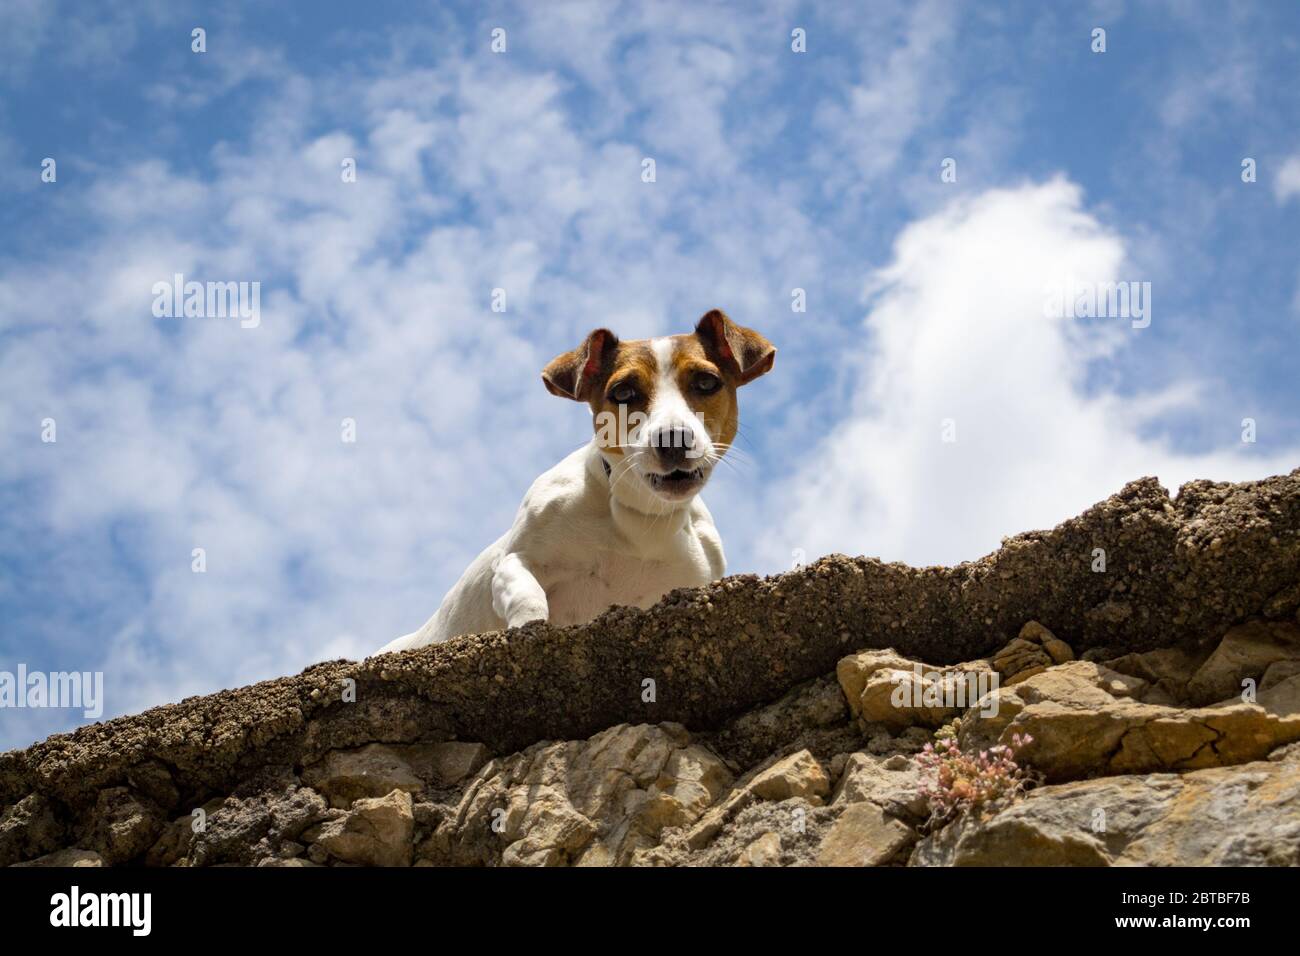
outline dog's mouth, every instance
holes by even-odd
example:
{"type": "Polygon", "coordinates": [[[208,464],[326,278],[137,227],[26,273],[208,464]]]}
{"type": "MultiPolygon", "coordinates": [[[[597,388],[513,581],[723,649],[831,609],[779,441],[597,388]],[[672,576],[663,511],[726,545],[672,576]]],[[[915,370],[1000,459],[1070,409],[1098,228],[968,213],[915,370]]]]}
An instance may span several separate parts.
{"type": "Polygon", "coordinates": [[[695,491],[703,484],[705,477],[704,468],[700,467],[693,470],[678,469],[665,474],[650,473],[645,476],[652,489],[661,494],[672,497],[680,496],[695,491]]]}

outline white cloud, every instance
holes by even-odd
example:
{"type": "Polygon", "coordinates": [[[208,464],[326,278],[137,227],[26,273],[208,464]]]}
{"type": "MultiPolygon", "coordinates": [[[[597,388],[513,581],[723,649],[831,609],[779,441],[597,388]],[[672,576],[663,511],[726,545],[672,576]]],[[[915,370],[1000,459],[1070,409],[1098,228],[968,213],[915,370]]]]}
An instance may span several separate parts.
{"type": "Polygon", "coordinates": [[[281,78],[287,70],[280,51],[265,49],[241,37],[233,30],[219,34],[207,52],[196,54],[185,44],[178,44],[179,53],[171,57],[174,63],[178,55],[189,69],[162,82],[152,84],[143,91],[146,98],[157,106],[167,109],[199,109],[246,83],[257,81],[271,81],[281,78]]]}
{"type": "Polygon", "coordinates": [[[95,73],[119,69],[144,31],[163,22],[186,16],[188,2],[174,3],[169,0],[146,0],[128,5],[106,5],[87,18],[79,16],[78,4],[51,0],[6,0],[0,7],[0,78],[22,82],[33,66],[44,61],[53,61],[79,70],[95,73]]]}
{"type": "Polygon", "coordinates": [[[11,0],[0,6],[0,79],[19,79],[31,64],[56,21],[54,4],[38,0],[11,0]]]}
{"type": "MultiPolygon", "coordinates": [[[[835,9],[832,14],[843,20],[844,31],[861,45],[862,75],[846,87],[843,101],[829,99],[819,107],[816,124],[822,135],[815,149],[815,161],[826,171],[828,194],[860,194],[896,165],[906,146],[921,129],[937,120],[954,91],[954,77],[940,66],[951,53],[960,11],[941,0],[925,0],[910,7],[878,6],[835,9]],[[862,17],[871,21],[863,28],[862,17]]],[[[935,177],[941,156],[934,157],[935,177]]]]}
{"type": "Polygon", "coordinates": [[[1273,182],[1274,194],[1279,203],[1284,203],[1293,198],[1300,196],[1300,153],[1286,159],[1278,170],[1273,182]]]}
{"type": "MultiPolygon", "coordinates": [[[[759,537],[758,545],[771,565],[786,564],[793,548],[814,556],[835,550],[921,564],[958,562],[992,551],[1004,535],[1055,525],[1142,475],[1155,474],[1171,489],[1192,477],[1237,480],[1289,470],[1297,461],[1297,450],[1244,445],[1184,453],[1146,431],[1153,416],[1196,400],[1196,382],[1181,382],[1158,394],[1122,394],[1090,383],[1089,370],[1121,349],[1141,349],[1150,329],[1133,329],[1127,319],[1049,319],[1045,305],[1047,285],[1065,274],[1086,282],[1124,281],[1124,242],[1084,210],[1080,188],[1061,178],[1044,184],[993,191],[962,201],[908,227],[897,239],[893,261],[872,278],[872,302],[855,360],[859,367],[843,421],[815,424],[806,459],[795,475],[770,493],[768,510],[787,514],[778,528],[759,537]],[[957,441],[942,442],[941,423],[953,419],[957,441]]],[[[1222,416],[1230,433],[1250,410],[1225,408],[1208,412],[1222,416]]],[[[1153,324],[1165,321],[1154,296],[1153,324]]]]}

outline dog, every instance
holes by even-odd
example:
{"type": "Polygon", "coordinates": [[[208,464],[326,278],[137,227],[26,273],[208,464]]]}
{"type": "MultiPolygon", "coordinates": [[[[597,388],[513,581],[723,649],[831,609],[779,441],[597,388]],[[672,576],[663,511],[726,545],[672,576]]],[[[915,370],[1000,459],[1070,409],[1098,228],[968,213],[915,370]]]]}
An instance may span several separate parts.
{"type": "Polygon", "coordinates": [[[535,620],[560,625],[585,623],[615,604],[648,608],[672,589],[704,585],[725,575],[724,548],[708,509],[698,495],[735,438],[739,424],[736,390],[771,370],[776,350],[766,338],[715,309],[702,316],[693,333],[622,342],[609,329],[594,329],[580,346],[555,358],[542,371],[543,385],[555,396],[589,404],[593,414],[594,438],[541,476],[530,487],[509,530],[471,563],[421,629],[390,642],[379,653],[422,647],[461,635],[519,627],[535,620]]]}

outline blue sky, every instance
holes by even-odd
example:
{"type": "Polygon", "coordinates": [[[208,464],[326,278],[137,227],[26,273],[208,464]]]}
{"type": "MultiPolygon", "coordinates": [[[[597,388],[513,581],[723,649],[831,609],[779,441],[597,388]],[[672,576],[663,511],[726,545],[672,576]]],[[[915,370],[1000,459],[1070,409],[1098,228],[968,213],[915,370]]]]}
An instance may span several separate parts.
{"type": "MultiPolygon", "coordinates": [[[[506,527],[528,482],[590,434],[582,408],[546,395],[537,372],[596,325],[629,337],[686,330],[714,305],[767,334],[780,348],[775,372],[743,390],[741,454],[705,489],[735,572],[784,570],[798,554],[861,553],[920,564],[975,559],[1010,534],[1057,523],[1136,477],[1246,479],[1300,466],[1300,227],[1300,7],[1293,3],[978,3],[330,4],[68,3],[8,0],[0,19],[0,670],[103,670],[109,716],[370,651],[421,624],[470,558],[506,527]],[[155,318],[152,286],[178,272],[193,280],[261,282],[260,325],[224,318],[155,318]],[[1089,283],[1150,282],[1152,322],[1044,316],[1044,288],[1065,274],[1089,283]],[[207,52],[191,52],[193,28],[206,29],[207,52]],[[356,421],[356,443],[340,441],[342,419],[356,421]],[[356,159],[356,182],[342,182],[340,162],[356,159]],[[792,289],[805,290],[807,312],[791,311],[792,289]],[[192,572],[193,548],[205,549],[207,572],[192,572]],[[44,158],[57,161],[57,181],[41,181],[44,158]],[[41,441],[43,420],[54,419],[58,441],[41,441]],[[806,31],[806,53],[790,49],[795,28],[806,31]],[[944,159],[956,160],[956,182],[941,181],[944,159]],[[1106,52],[1091,51],[1096,27],[1106,29],[1106,52]],[[508,296],[504,314],[489,307],[495,288],[508,296]]],[[[0,748],[77,726],[79,711],[0,710],[0,748]]]]}

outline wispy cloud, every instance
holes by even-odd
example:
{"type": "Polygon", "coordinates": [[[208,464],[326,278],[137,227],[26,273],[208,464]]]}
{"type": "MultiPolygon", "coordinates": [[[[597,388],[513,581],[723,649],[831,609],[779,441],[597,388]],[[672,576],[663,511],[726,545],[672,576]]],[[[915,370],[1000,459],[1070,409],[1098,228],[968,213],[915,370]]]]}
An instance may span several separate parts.
{"type": "Polygon", "coordinates": [[[1286,159],[1279,168],[1273,182],[1274,194],[1280,204],[1300,196],[1300,153],[1286,159]]]}

